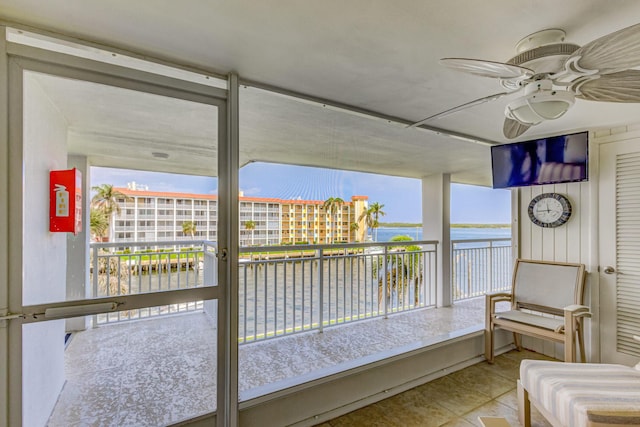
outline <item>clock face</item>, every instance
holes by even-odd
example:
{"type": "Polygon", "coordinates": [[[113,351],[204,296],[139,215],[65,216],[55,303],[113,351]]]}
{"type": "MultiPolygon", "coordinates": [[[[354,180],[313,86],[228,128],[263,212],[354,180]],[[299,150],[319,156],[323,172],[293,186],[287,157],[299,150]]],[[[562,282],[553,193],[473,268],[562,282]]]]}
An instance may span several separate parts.
{"type": "Polygon", "coordinates": [[[533,198],[528,207],[528,213],[531,220],[534,224],[543,227],[556,227],[562,225],[568,221],[571,215],[571,205],[568,199],[563,195],[556,193],[544,193],[533,198]]]}

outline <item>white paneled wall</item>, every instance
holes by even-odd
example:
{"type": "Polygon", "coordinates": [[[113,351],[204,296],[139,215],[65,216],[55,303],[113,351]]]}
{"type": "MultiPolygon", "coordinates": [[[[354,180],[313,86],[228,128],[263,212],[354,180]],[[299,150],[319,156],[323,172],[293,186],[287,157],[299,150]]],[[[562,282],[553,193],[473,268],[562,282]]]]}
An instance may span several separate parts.
{"type": "MultiPolygon", "coordinates": [[[[589,137],[589,181],[581,183],[572,183],[518,188],[519,248],[519,256],[523,258],[567,262],[579,262],[585,264],[588,273],[584,300],[592,307],[593,318],[586,322],[586,344],[588,359],[592,361],[599,361],[599,349],[598,308],[599,304],[598,289],[598,182],[599,145],[605,143],[640,137],[640,124],[615,128],[591,131],[589,137]],[[532,198],[542,193],[557,192],[569,197],[573,210],[571,218],[566,225],[555,228],[547,229],[536,226],[529,220],[527,209],[532,198]]],[[[562,344],[556,344],[523,336],[523,345],[528,348],[560,359],[564,358],[562,344]]]]}
{"type": "MultiPolygon", "coordinates": [[[[589,196],[591,181],[580,183],[572,183],[526,187],[519,189],[520,244],[520,258],[552,261],[585,263],[589,272],[591,255],[590,240],[590,233],[591,221],[589,196]],[[531,200],[539,194],[555,192],[567,196],[572,206],[572,214],[570,219],[565,225],[555,228],[542,228],[532,223],[528,216],[528,207],[531,200]]],[[[559,359],[563,359],[563,346],[552,342],[535,339],[528,337],[523,337],[523,346],[559,359]]],[[[587,300],[589,292],[589,279],[587,279],[587,300]]]]}
{"type": "Polygon", "coordinates": [[[589,260],[589,229],[590,225],[589,204],[589,190],[590,182],[572,183],[526,187],[519,189],[520,245],[520,257],[539,260],[570,262],[581,262],[587,264],[589,260]],[[567,224],[556,228],[543,228],[535,225],[529,220],[527,211],[530,201],[539,194],[553,192],[559,193],[568,197],[572,206],[572,215],[567,224]]]}

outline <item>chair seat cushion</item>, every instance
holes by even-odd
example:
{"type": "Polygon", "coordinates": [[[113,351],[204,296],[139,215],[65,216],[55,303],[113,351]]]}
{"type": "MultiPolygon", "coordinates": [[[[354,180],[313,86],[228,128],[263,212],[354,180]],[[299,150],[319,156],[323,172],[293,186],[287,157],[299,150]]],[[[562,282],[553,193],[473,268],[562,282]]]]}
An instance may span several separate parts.
{"type": "Polygon", "coordinates": [[[516,322],[550,330],[556,330],[564,326],[564,320],[557,318],[544,316],[537,314],[532,314],[516,310],[507,311],[496,313],[496,319],[502,319],[516,322]]]}
{"type": "MultiPolygon", "coordinates": [[[[600,422],[616,422],[618,413],[625,411],[638,413],[640,406],[640,372],[630,367],[620,365],[568,363],[533,360],[522,360],[520,367],[520,381],[529,394],[530,399],[543,407],[565,426],[586,426],[590,410],[609,414],[610,420],[599,419],[600,422]]],[[[640,424],[640,416],[625,420],[627,424],[636,425],[640,424]]]]}

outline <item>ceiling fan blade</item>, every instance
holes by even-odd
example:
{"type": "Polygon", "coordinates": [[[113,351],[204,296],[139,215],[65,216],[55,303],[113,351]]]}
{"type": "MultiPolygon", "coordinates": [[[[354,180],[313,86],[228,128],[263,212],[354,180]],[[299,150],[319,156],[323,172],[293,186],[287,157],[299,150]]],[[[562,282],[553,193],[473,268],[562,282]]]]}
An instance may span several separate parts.
{"type": "Polygon", "coordinates": [[[533,76],[534,72],[530,69],[514,65],[504,63],[466,58],[444,58],[440,60],[440,64],[457,71],[460,71],[484,77],[509,79],[533,76]]]}
{"type": "Polygon", "coordinates": [[[462,110],[468,108],[487,102],[495,100],[510,93],[508,92],[503,92],[480,98],[457,106],[433,115],[407,126],[409,128],[416,127],[428,121],[438,119],[445,116],[462,110]]]}
{"type": "Polygon", "coordinates": [[[521,135],[528,130],[532,126],[527,124],[523,124],[519,121],[508,118],[505,118],[503,129],[503,133],[506,138],[511,139],[516,138],[521,135]]]}
{"type": "Polygon", "coordinates": [[[578,83],[571,89],[577,92],[576,97],[582,99],[593,101],[627,103],[640,103],[640,71],[636,70],[627,70],[625,71],[603,75],[596,79],[588,80],[582,84],[578,83]]]}
{"type": "Polygon", "coordinates": [[[580,57],[577,62],[578,67],[588,70],[598,70],[600,74],[606,74],[636,67],[640,65],[640,24],[636,24],[599,38],[587,44],[575,51],[567,61],[580,57]]]}

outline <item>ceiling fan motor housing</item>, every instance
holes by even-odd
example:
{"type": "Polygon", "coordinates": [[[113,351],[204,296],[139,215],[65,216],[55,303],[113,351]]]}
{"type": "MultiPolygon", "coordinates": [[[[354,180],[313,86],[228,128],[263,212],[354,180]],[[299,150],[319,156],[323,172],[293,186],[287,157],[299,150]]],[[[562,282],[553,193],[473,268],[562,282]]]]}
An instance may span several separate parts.
{"type": "Polygon", "coordinates": [[[506,63],[527,68],[534,72],[534,76],[527,81],[516,81],[502,80],[502,84],[505,88],[512,89],[524,86],[524,95],[509,103],[505,109],[505,116],[526,125],[536,125],[543,121],[556,119],[560,117],[574,104],[575,96],[572,92],[565,90],[554,90],[552,81],[547,77],[563,70],[566,61],[580,46],[569,43],[564,43],[564,31],[557,29],[551,29],[538,32],[524,38],[516,46],[517,54],[506,63]]]}
{"type": "Polygon", "coordinates": [[[573,105],[575,98],[574,93],[564,90],[554,90],[551,80],[544,79],[527,84],[525,87],[524,95],[516,99],[508,104],[505,109],[505,115],[510,118],[524,124],[531,125],[535,125],[540,123],[545,120],[552,120],[560,117],[573,105]]]}

